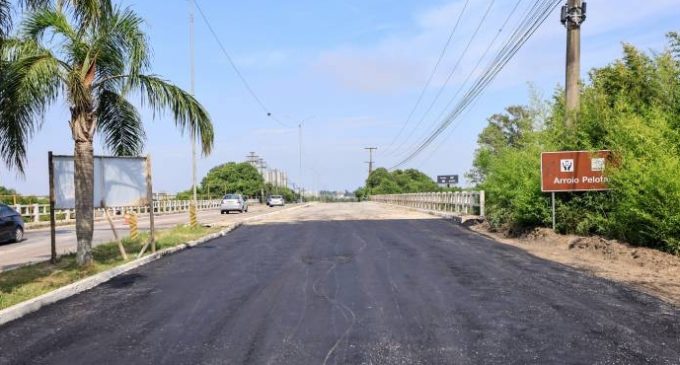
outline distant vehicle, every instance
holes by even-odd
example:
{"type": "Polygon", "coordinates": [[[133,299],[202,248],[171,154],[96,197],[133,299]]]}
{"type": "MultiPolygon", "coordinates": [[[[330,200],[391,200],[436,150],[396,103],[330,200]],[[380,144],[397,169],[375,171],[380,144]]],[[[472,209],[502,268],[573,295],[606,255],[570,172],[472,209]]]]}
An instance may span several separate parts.
{"type": "Polygon", "coordinates": [[[223,198],[220,208],[221,214],[228,214],[232,211],[237,211],[243,213],[248,211],[248,205],[247,200],[242,195],[238,194],[226,194],[223,198]]]}
{"type": "Polygon", "coordinates": [[[0,242],[20,242],[24,236],[24,224],[23,219],[17,211],[10,207],[4,204],[0,204],[0,242]]]}
{"type": "Polygon", "coordinates": [[[285,201],[282,195],[273,195],[268,197],[267,201],[267,205],[270,207],[279,206],[283,206],[285,205],[285,201]]]}

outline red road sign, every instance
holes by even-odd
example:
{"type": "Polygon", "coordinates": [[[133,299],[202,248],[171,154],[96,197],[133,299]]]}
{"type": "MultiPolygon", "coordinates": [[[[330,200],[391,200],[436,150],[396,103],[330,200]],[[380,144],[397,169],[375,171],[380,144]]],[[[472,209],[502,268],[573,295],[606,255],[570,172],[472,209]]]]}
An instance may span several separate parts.
{"type": "Polygon", "coordinates": [[[605,168],[611,161],[611,152],[604,150],[602,151],[577,151],[543,152],[541,156],[541,186],[543,192],[599,191],[608,190],[608,177],[604,175],[605,168]]]}

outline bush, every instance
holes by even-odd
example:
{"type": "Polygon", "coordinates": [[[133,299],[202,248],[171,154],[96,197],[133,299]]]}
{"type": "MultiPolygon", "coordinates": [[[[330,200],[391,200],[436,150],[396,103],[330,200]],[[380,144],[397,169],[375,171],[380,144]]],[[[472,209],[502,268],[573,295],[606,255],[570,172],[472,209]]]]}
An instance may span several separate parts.
{"type": "Polygon", "coordinates": [[[371,194],[393,194],[423,192],[432,192],[441,190],[436,183],[427,175],[415,169],[397,170],[390,172],[384,168],[378,168],[371,173],[367,180],[366,186],[365,190],[358,190],[354,193],[358,197],[362,197],[368,192],[371,194]]]}
{"type": "Polygon", "coordinates": [[[543,117],[541,106],[508,108],[505,114],[491,116],[488,125],[480,135],[472,171],[467,175],[487,192],[487,213],[492,226],[518,230],[551,224],[550,196],[540,191],[540,151],[611,149],[617,164],[609,166],[606,172],[610,178],[610,192],[556,193],[557,230],[564,233],[595,234],[622,239],[631,243],[653,247],[680,254],[680,55],[677,51],[680,42],[677,35],[671,34],[671,49],[649,56],[626,44],[623,58],[590,73],[590,82],[582,87],[582,105],[575,126],[567,131],[564,126],[564,97],[559,91],[547,105],[549,113],[543,117]]]}

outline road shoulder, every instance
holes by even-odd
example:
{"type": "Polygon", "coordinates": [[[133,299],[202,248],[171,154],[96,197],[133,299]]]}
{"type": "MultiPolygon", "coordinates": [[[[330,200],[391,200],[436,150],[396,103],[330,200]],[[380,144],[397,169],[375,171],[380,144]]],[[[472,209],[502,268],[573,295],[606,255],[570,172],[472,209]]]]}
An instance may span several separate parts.
{"type": "Polygon", "coordinates": [[[636,247],[614,240],[608,240],[598,236],[587,237],[555,234],[552,230],[544,228],[537,228],[519,237],[510,237],[500,232],[493,231],[487,223],[468,226],[471,231],[504,244],[520,248],[538,257],[570,266],[595,276],[627,284],[645,293],[656,297],[679,308],[680,306],[680,257],[653,249],[642,247],[636,247]]]}

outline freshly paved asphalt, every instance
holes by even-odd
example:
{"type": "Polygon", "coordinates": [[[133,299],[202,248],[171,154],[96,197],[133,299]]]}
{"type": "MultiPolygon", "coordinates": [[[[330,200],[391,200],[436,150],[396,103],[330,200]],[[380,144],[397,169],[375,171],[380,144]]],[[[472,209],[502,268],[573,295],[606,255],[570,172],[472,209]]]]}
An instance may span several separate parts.
{"type": "MultiPolygon", "coordinates": [[[[0,364],[466,364],[680,364],[680,311],[645,294],[530,255],[518,249],[488,240],[443,220],[422,218],[412,219],[295,221],[245,226],[223,238],[152,263],[101,286],[0,327],[0,364]]],[[[309,209],[328,209],[317,205],[309,209]]]]}

